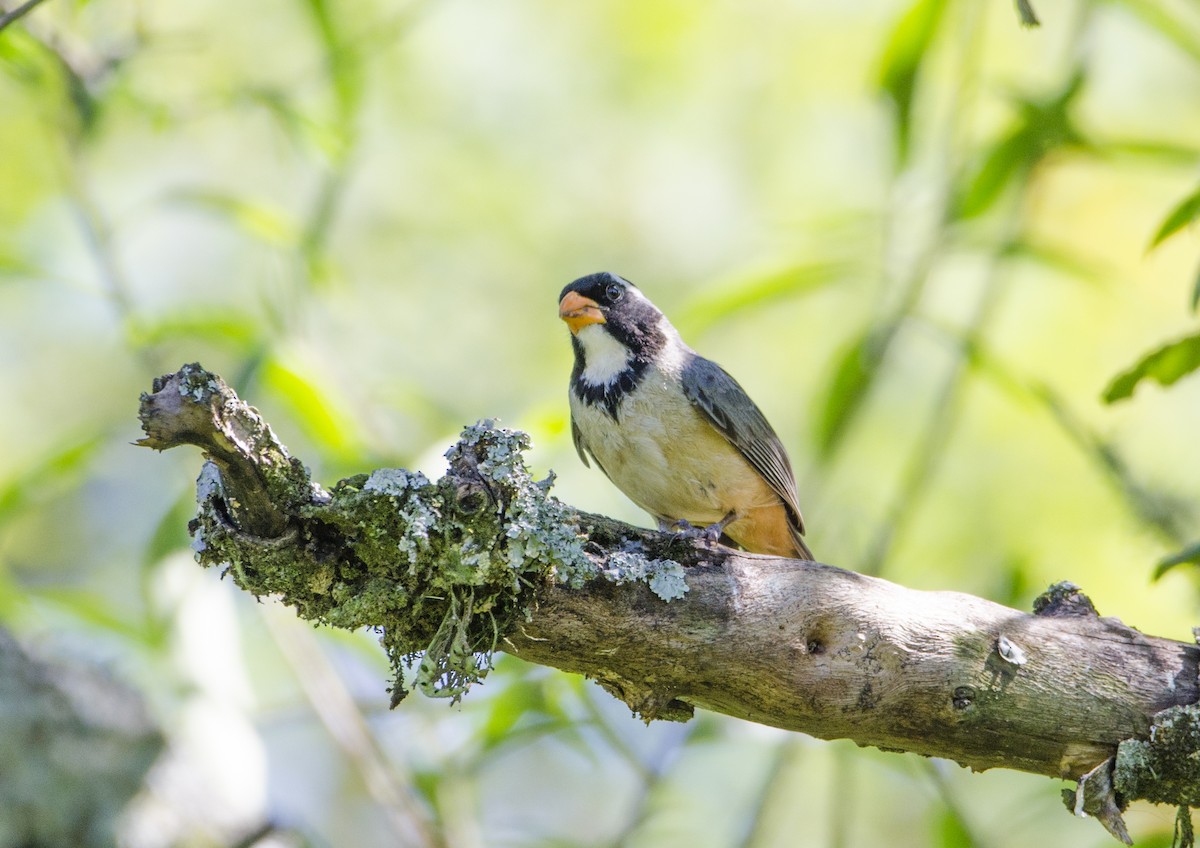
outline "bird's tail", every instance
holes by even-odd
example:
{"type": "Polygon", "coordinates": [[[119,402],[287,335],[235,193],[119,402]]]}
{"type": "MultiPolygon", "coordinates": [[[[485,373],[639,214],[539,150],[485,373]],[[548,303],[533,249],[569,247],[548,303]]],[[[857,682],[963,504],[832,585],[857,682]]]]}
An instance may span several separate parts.
{"type": "Polygon", "coordinates": [[[816,561],[815,557],[803,538],[803,534],[798,527],[792,526],[792,537],[796,551],[796,558],[809,561],[816,561]]]}

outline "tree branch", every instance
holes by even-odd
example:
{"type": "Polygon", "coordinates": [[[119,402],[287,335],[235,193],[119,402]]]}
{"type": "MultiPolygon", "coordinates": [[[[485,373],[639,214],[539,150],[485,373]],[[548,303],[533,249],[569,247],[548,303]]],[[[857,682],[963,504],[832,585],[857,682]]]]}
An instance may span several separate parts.
{"type": "Polygon", "coordinates": [[[1001,766],[1080,782],[1068,806],[1097,815],[1116,837],[1129,841],[1119,811],[1137,797],[1180,805],[1200,805],[1200,648],[1139,633],[1113,618],[1101,618],[1075,586],[1060,583],[1040,598],[1032,615],[961,593],[919,591],[826,565],[754,555],[702,545],[574,510],[548,495],[552,479],[535,483],[520,458],[528,437],[484,422],[467,429],[448,455],[451,470],[437,483],[403,470],[385,469],[339,482],[329,494],[315,486],[258,415],[217,378],[194,364],[157,380],[140,408],[147,446],[162,449],[185,443],[201,446],[209,460],[198,482],[199,516],[190,524],[201,564],[219,566],[248,592],[277,595],[303,618],[351,629],[377,627],[394,668],[393,703],[404,697],[404,670],[425,694],[457,698],[486,673],[495,649],[593,678],[645,719],[687,720],[695,706],[807,734],[954,760],[977,771],[1001,766]]]}
{"type": "Polygon", "coordinates": [[[7,27],[31,11],[44,0],[29,0],[11,11],[0,14],[0,31],[2,31],[7,27]]]}

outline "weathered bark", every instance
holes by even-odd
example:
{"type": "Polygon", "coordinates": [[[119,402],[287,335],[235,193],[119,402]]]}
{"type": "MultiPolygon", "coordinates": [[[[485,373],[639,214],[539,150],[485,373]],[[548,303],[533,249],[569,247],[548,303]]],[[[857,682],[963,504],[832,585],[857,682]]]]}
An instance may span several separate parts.
{"type": "Polygon", "coordinates": [[[1100,617],[1074,586],[1058,584],[1031,615],[961,593],[917,591],[834,567],[707,547],[573,510],[547,496],[548,482],[534,483],[519,460],[524,436],[477,424],[450,452],[450,473],[438,483],[391,469],[341,483],[329,494],[314,486],[253,410],[197,365],[156,382],[140,413],[152,448],[197,443],[218,465],[201,474],[199,518],[193,524],[202,564],[221,565],[249,592],[278,595],[304,617],[345,627],[377,626],[400,675],[404,661],[422,652],[416,683],[429,694],[458,696],[485,671],[493,648],[594,678],[646,719],[686,719],[695,706],[820,737],[952,759],[977,770],[1002,766],[1081,782],[1071,807],[1096,814],[1115,835],[1128,841],[1118,810],[1134,797],[1192,806],[1200,800],[1200,724],[1197,646],[1141,634],[1113,619],[1100,617]]]}
{"type": "Polygon", "coordinates": [[[1112,754],[1121,740],[1146,736],[1154,713],[1198,700],[1196,647],[1142,635],[1116,621],[1091,615],[1057,617],[1030,615],[963,593],[914,591],[890,582],[812,563],[732,553],[718,564],[689,568],[687,598],[666,605],[640,584],[589,587],[587,593],[553,586],[541,591],[535,619],[510,637],[513,652],[532,661],[588,675],[609,683],[650,716],[672,699],[750,720],[829,739],[850,738],[862,744],[949,758],[976,769],[1000,766],[1075,780],[1112,754]]]}

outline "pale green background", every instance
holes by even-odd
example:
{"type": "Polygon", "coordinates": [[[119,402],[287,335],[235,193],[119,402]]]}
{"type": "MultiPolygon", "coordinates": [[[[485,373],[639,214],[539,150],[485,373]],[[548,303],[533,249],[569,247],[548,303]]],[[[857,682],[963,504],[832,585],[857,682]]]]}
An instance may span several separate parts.
{"type": "MultiPolygon", "coordinates": [[[[1097,823],[1068,817],[1053,780],[1001,771],[972,775],[954,765],[822,742],[706,714],[686,725],[643,726],[593,684],[508,660],[457,708],[413,697],[389,714],[384,659],[372,636],[315,631],[194,566],[184,532],[199,455],[137,449],[136,399],[156,375],[195,359],[230,379],[322,481],[388,464],[437,471],[460,426],[490,416],[533,434],[532,467],[558,472],[557,495],[576,506],[648,523],[597,471],[583,469],[570,446],[565,392],[571,352],[554,297],[572,277],[607,268],[631,278],[673,318],[690,344],[731,370],[768,414],[792,454],[814,551],[836,566],[865,568],[882,530],[901,517],[881,574],[912,587],[966,591],[1024,608],[1054,580],[1080,583],[1102,612],[1159,635],[1190,640],[1198,602],[1189,566],[1150,582],[1155,562],[1198,537],[1200,378],[1108,407],[1099,401],[1107,381],[1148,349],[1196,329],[1188,304],[1199,253],[1194,226],[1147,253],[1148,242],[1170,208],[1196,188],[1200,149],[1200,13],[1190,0],[1037,3],[1043,27],[1023,29],[1010,2],[951,2],[923,59],[908,159],[897,157],[895,111],[879,88],[880,68],[909,1],[754,0],[159,2],[50,0],[0,36],[0,605],[3,622],[43,650],[94,658],[144,690],[173,745],[121,837],[127,846],[229,845],[266,817],[285,828],[270,845],[405,845],[397,819],[424,818],[446,846],[1114,845],[1097,823]],[[1091,149],[1053,149],[1031,173],[1002,173],[994,203],[972,218],[939,215],[1022,116],[1016,101],[1052,99],[1078,65],[1085,81],[1069,112],[1091,149]],[[903,311],[885,365],[837,451],[821,462],[818,438],[834,373],[850,346],[903,311]],[[930,443],[936,464],[897,513],[902,483],[941,409],[955,410],[930,443]],[[1117,452],[1126,476],[1116,480],[1033,387],[1045,387],[1082,433],[1117,452]],[[91,99],[80,111],[50,47],[71,65],[91,99]],[[956,344],[986,301],[970,366],[956,344]]],[[[1127,818],[1139,845],[1167,845],[1174,811],[1136,806],[1127,818]]]]}

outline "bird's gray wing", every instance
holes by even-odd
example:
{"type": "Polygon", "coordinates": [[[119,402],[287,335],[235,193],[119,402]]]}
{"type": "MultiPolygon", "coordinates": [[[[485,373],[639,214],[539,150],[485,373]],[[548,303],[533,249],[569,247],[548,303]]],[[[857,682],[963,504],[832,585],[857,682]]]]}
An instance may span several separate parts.
{"type": "Polygon", "coordinates": [[[585,467],[590,467],[587,448],[584,442],[582,433],[578,425],[573,416],[571,418],[571,427],[573,443],[576,450],[585,467]]]}
{"type": "Polygon", "coordinates": [[[800,534],[804,534],[804,523],[799,507],[793,471],[781,441],[763,414],[736,380],[715,363],[696,354],[683,367],[681,377],[685,395],[746,459],[786,504],[800,534]]]}

